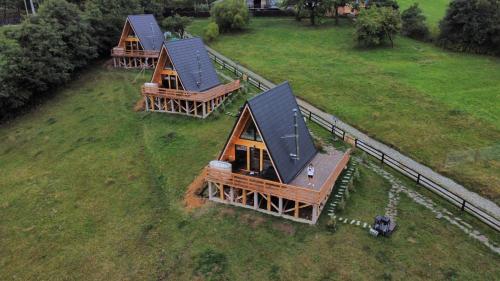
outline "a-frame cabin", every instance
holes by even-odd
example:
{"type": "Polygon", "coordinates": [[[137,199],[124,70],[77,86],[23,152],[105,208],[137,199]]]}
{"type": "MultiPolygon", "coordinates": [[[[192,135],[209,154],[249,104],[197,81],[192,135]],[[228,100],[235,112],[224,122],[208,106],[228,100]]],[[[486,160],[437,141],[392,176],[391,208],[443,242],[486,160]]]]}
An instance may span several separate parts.
{"type": "Polygon", "coordinates": [[[222,84],[219,79],[211,60],[203,43],[200,38],[191,38],[187,39],[166,42],[161,50],[158,63],[155,69],[150,83],[145,83],[141,90],[141,92],[144,98],[146,111],[164,112],[168,113],[181,114],[201,118],[205,118],[218,107],[234,92],[240,89],[240,81],[236,80],[227,84],[222,84]]]}
{"type": "Polygon", "coordinates": [[[246,102],[218,160],[211,162],[207,169],[206,177],[209,187],[209,200],[248,208],[306,223],[315,224],[332,190],[336,180],[349,161],[350,151],[343,152],[329,148],[326,153],[318,153],[289,84],[286,82],[251,99],[246,102]],[[307,176],[307,167],[311,162],[315,168],[314,178],[310,181],[307,176]]]}
{"type": "Polygon", "coordinates": [[[163,47],[164,38],[163,34],[154,16],[150,14],[146,14],[144,15],[129,15],[126,19],[118,45],[112,49],[111,53],[115,67],[124,68],[133,68],[145,69],[155,68],[162,45],[163,47]]]}

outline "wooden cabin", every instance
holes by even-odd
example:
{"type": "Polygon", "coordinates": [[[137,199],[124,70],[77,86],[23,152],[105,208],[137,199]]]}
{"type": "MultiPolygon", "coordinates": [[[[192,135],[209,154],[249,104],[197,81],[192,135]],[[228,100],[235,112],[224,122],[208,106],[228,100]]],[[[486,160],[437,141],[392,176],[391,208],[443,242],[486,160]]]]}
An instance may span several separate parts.
{"type": "Polygon", "coordinates": [[[144,98],[146,111],[162,112],[187,115],[201,118],[205,118],[218,107],[234,92],[240,89],[240,81],[236,80],[227,84],[222,84],[209,57],[201,38],[190,38],[186,39],[166,42],[161,49],[159,59],[150,83],[145,83],[141,90],[141,92],[144,98]]]}
{"type": "Polygon", "coordinates": [[[155,67],[157,62],[160,51],[164,41],[164,36],[154,16],[150,14],[143,15],[129,15],[126,19],[118,45],[112,49],[111,55],[113,56],[114,67],[123,68],[128,68],[151,69],[155,67]]]}
{"type": "Polygon", "coordinates": [[[245,104],[217,161],[212,161],[206,169],[206,180],[208,184],[209,200],[248,208],[270,214],[312,224],[316,223],[338,177],[349,161],[350,151],[345,152],[329,149],[324,153],[318,153],[289,84],[286,82],[249,100],[245,104]],[[311,162],[315,168],[315,175],[310,183],[307,175],[307,167],[311,162]]]}

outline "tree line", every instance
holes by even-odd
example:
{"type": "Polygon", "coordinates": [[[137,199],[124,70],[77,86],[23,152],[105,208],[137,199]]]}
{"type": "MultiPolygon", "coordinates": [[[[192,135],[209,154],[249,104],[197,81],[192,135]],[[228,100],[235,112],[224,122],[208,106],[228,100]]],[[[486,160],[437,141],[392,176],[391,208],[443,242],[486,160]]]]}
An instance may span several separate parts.
{"type": "Polygon", "coordinates": [[[155,9],[155,5],[162,3],[154,0],[81,0],[68,1],[64,0],[44,0],[37,8],[36,14],[27,15],[20,25],[0,27],[0,120],[14,114],[17,110],[30,103],[35,102],[52,90],[66,83],[80,70],[99,57],[108,56],[111,48],[115,45],[119,38],[125,17],[129,14],[148,12],[148,9],[155,9]]]}

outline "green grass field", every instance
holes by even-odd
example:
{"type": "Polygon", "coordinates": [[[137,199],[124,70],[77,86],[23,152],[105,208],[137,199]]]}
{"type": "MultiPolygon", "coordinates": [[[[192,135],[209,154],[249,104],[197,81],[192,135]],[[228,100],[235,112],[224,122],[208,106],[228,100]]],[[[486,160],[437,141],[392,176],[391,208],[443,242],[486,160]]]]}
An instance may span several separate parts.
{"type": "MultiPolygon", "coordinates": [[[[312,28],[306,23],[299,23],[290,18],[253,18],[247,31],[233,35],[223,35],[210,45],[223,54],[246,66],[274,82],[290,81],[296,94],[320,108],[337,116],[382,141],[393,146],[411,157],[460,182],[472,190],[500,202],[500,162],[497,156],[489,154],[472,161],[455,161],[452,166],[448,160],[458,153],[498,147],[500,137],[500,59],[496,58],[446,52],[432,45],[404,38],[397,38],[395,48],[382,48],[367,50],[356,48],[352,26],[346,21],[337,26],[328,21],[320,27],[312,28]]],[[[200,20],[194,22],[188,31],[199,35],[208,21],[200,20]]]]}
{"type": "MultiPolygon", "coordinates": [[[[235,119],[223,113],[205,120],[155,113],[133,112],[142,78],[135,84],[130,82],[137,76],[136,72],[108,70],[98,66],[84,74],[45,104],[9,123],[0,125],[0,280],[369,280],[376,279],[395,280],[492,280],[500,275],[500,257],[454,227],[434,218],[432,213],[403,196],[400,205],[398,221],[400,227],[391,239],[374,239],[359,228],[343,225],[334,235],[326,230],[323,216],[318,226],[301,225],[247,210],[211,204],[189,213],[182,206],[183,194],[188,184],[206,163],[217,156],[235,119]]],[[[383,212],[387,201],[388,183],[368,170],[362,168],[360,181],[343,215],[371,222],[375,214],[383,212]]],[[[226,110],[234,113],[244,100],[240,96],[226,110]]]]}
{"type": "Polygon", "coordinates": [[[415,3],[418,3],[420,8],[422,9],[423,13],[426,17],[426,21],[429,27],[434,34],[437,34],[439,22],[444,16],[446,12],[450,0],[399,0],[397,1],[400,6],[400,10],[403,11],[415,3]]]}

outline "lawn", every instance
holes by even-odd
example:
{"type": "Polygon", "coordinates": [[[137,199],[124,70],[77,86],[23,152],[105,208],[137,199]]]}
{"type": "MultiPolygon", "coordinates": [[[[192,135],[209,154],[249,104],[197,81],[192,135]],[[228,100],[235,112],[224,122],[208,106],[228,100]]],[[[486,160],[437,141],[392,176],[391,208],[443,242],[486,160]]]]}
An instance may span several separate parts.
{"type": "MultiPolygon", "coordinates": [[[[299,23],[290,18],[253,18],[248,30],[234,35],[223,35],[209,45],[224,54],[276,83],[288,80],[297,95],[322,109],[335,115],[372,136],[392,146],[415,159],[456,180],[471,189],[500,203],[500,162],[494,152],[500,143],[500,60],[496,58],[447,52],[432,45],[404,38],[397,38],[395,48],[381,48],[367,50],[356,48],[351,24],[345,21],[338,26],[329,20],[320,27],[312,28],[306,23],[299,23]],[[482,156],[467,159],[455,157],[465,152],[482,156]]],[[[196,20],[188,30],[195,34],[199,34],[208,21],[196,20]]]]}
{"type": "Polygon", "coordinates": [[[448,7],[450,0],[397,0],[401,11],[403,11],[415,3],[418,3],[420,8],[422,9],[423,13],[426,17],[426,21],[429,27],[435,35],[437,34],[439,22],[444,16],[448,7]]]}
{"type": "MultiPolygon", "coordinates": [[[[24,116],[0,127],[0,280],[300,280],[370,280],[374,278],[420,280],[427,279],[492,280],[500,275],[500,257],[454,227],[434,218],[433,214],[403,196],[400,206],[399,229],[391,239],[374,239],[359,228],[343,225],[334,235],[326,230],[324,215],[319,226],[310,226],[286,221],[248,210],[212,204],[208,204],[192,212],[186,212],[182,203],[184,191],[193,178],[207,162],[216,156],[236,119],[221,113],[206,120],[155,113],[134,112],[132,108],[137,100],[140,83],[148,79],[133,72],[109,70],[97,65],[61,91],[52,99],[24,116]]],[[[382,213],[387,202],[388,183],[368,170],[362,169],[360,182],[343,215],[368,221],[377,213],[382,213]]],[[[226,108],[234,113],[244,100],[241,96],[226,108]]]]}

